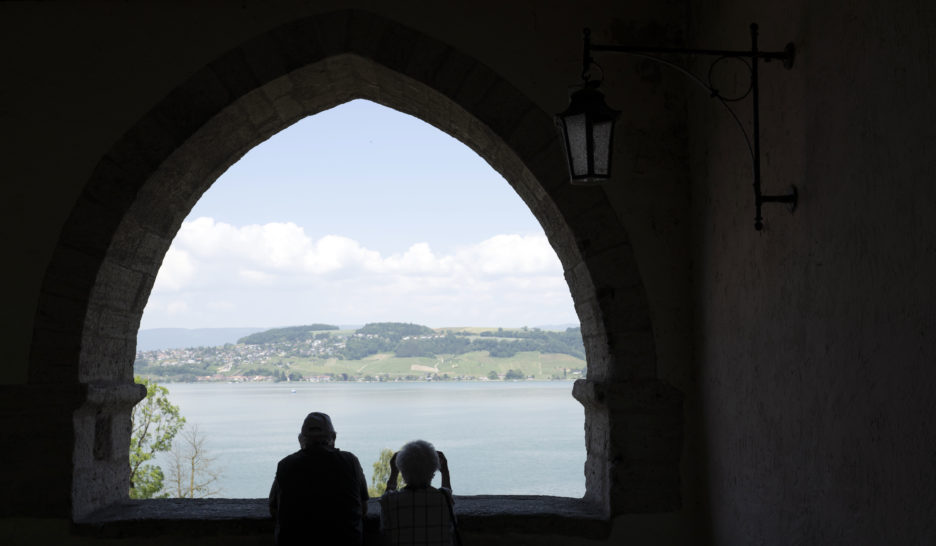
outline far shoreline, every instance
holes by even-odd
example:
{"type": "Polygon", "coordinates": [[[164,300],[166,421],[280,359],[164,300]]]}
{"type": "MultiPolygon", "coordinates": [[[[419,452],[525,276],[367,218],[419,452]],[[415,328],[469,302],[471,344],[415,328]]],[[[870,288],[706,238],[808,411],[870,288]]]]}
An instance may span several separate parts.
{"type": "Polygon", "coordinates": [[[408,380],[404,379],[383,381],[288,381],[262,380],[251,380],[243,381],[219,380],[173,381],[165,381],[157,376],[140,376],[163,385],[186,384],[260,384],[275,385],[318,384],[341,385],[364,384],[394,384],[398,383],[419,384],[427,384],[436,383],[445,384],[468,383],[512,384],[521,383],[572,383],[578,379],[582,379],[585,377],[578,377],[562,379],[526,379],[496,380],[475,378],[471,379],[425,380],[408,380]]]}

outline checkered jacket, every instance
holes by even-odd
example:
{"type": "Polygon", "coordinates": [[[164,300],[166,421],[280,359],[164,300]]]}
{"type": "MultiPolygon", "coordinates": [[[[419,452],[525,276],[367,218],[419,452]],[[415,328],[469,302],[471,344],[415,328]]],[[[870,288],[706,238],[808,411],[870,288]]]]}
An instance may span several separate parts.
{"type": "Polygon", "coordinates": [[[452,496],[451,490],[444,488],[411,489],[407,487],[398,491],[389,491],[380,498],[381,522],[381,530],[388,544],[395,546],[450,546],[454,545],[453,530],[454,526],[453,513],[450,507],[452,496]]]}

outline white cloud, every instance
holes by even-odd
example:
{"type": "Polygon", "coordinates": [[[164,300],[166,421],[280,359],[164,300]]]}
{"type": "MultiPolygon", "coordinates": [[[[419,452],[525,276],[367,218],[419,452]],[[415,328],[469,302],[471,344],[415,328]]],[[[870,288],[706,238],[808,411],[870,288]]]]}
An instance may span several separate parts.
{"type": "Polygon", "coordinates": [[[143,322],[150,328],[190,310],[204,323],[183,326],[283,325],[311,320],[341,323],[358,323],[381,320],[404,320],[436,325],[529,325],[576,321],[560,263],[544,235],[503,234],[439,255],[425,241],[412,244],[405,252],[385,255],[345,236],[327,235],[313,240],[302,227],[290,222],[237,227],[205,217],[185,222],[167,254],[151,297],[154,302],[173,294],[170,304],[148,306],[143,322]]]}
{"type": "Polygon", "coordinates": [[[171,316],[183,314],[187,312],[189,308],[188,303],[184,301],[177,300],[171,302],[167,304],[166,309],[167,314],[171,316]]]}
{"type": "Polygon", "coordinates": [[[248,284],[254,284],[267,285],[272,284],[274,280],[274,276],[266,272],[249,269],[243,269],[238,272],[239,278],[244,280],[248,284]]]}
{"type": "Polygon", "coordinates": [[[175,245],[171,245],[165,256],[155,282],[154,291],[179,291],[190,282],[195,275],[196,268],[189,254],[185,251],[180,249],[175,245]]]}
{"type": "Polygon", "coordinates": [[[349,238],[335,235],[327,235],[313,243],[308,238],[304,244],[305,250],[302,256],[302,270],[307,273],[316,274],[330,273],[346,269],[371,269],[379,267],[381,260],[379,253],[365,248],[355,241],[349,238]]]}
{"type": "Polygon", "coordinates": [[[513,234],[495,236],[459,252],[457,257],[460,262],[471,264],[487,275],[534,275],[557,271],[561,273],[558,260],[545,235],[535,236],[524,236],[513,234]]]}

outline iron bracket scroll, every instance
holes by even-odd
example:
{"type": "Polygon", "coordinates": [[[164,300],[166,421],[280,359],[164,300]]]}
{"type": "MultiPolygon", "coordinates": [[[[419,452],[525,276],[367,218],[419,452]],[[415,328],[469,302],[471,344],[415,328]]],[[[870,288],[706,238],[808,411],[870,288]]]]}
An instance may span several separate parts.
{"type": "Polygon", "coordinates": [[[728,50],[631,46],[591,43],[591,32],[587,27],[583,31],[584,38],[582,79],[587,82],[590,78],[589,68],[596,64],[591,54],[603,52],[632,54],[655,61],[675,69],[706,89],[711,97],[718,100],[726,109],[739,127],[746,141],[753,163],[753,183],[756,209],[754,227],[759,231],[763,229],[762,205],[766,203],[778,203],[787,204],[791,212],[795,210],[798,200],[798,193],[796,187],[792,186],[790,193],[779,195],[764,195],[761,188],[759,94],[759,77],[758,66],[759,62],[781,61],[784,68],[792,69],[795,58],[795,45],[789,42],[782,51],[759,51],[758,46],[758,25],[754,23],[750,24],[751,41],[751,50],[728,50]],[[724,59],[740,59],[750,71],[750,86],[744,94],[736,97],[723,97],[711,82],[712,72],[715,66],[724,59]],[[699,55],[718,57],[710,63],[707,81],[686,68],[659,56],[668,54],[699,55]],[[753,138],[749,136],[742,122],[728,103],[744,100],[748,96],[752,96],[753,138]]]}

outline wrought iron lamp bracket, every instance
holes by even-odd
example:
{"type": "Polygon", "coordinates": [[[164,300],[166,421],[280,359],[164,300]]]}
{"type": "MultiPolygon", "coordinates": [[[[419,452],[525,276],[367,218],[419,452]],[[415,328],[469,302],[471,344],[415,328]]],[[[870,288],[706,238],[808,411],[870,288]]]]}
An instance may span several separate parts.
{"type": "Polygon", "coordinates": [[[753,22],[750,26],[751,38],[751,49],[746,51],[628,46],[591,43],[591,33],[588,28],[584,29],[583,68],[581,76],[585,86],[596,87],[601,82],[592,82],[589,70],[594,65],[600,67],[592,57],[592,52],[606,52],[631,54],[653,60],[677,70],[704,88],[711,97],[719,101],[726,109],[738,126],[744,137],[753,161],[753,182],[756,212],[755,217],[755,229],[759,231],[763,229],[762,204],[767,203],[786,203],[791,212],[795,209],[798,199],[796,187],[792,185],[790,193],[781,195],[764,195],[761,190],[760,149],[759,135],[760,131],[758,65],[760,61],[768,62],[776,60],[781,61],[785,69],[792,69],[795,57],[795,48],[793,43],[788,43],[783,51],[759,51],[758,46],[758,25],[753,22]],[[742,61],[750,72],[750,86],[744,94],[736,97],[723,97],[712,83],[712,73],[716,65],[724,59],[737,59],[742,61]],[[709,65],[707,81],[686,68],[659,56],[667,54],[683,54],[713,56],[717,58],[709,65]],[[729,103],[742,100],[752,96],[753,138],[749,136],[742,122],[729,103]]]}

